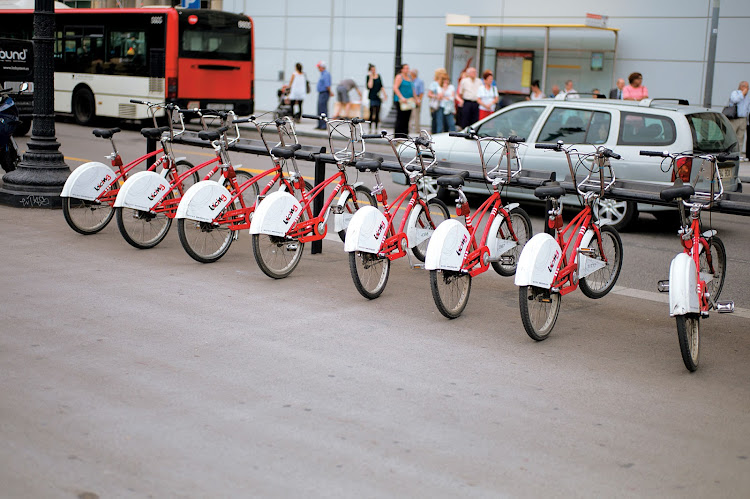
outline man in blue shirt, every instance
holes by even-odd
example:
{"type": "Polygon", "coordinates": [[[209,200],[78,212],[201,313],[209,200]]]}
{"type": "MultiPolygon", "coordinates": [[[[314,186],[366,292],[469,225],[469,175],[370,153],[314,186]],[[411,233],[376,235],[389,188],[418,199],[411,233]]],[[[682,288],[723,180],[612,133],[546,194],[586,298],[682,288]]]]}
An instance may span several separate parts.
{"type": "Polygon", "coordinates": [[[738,89],[733,91],[730,95],[729,104],[737,106],[737,118],[730,120],[736,134],[738,142],[738,146],[737,151],[741,153],[745,153],[745,136],[748,120],[748,115],[750,112],[750,95],[748,95],[748,90],[749,86],[747,81],[742,81],[739,85],[738,89]]]}
{"type": "MultiPolygon", "coordinates": [[[[330,96],[332,96],[331,85],[331,76],[326,67],[326,63],[323,61],[319,61],[317,67],[320,72],[320,77],[317,83],[318,99],[318,110],[317,108],[318,115],[324,114],[328,115],[328,109],[327,107],[330,96]]],[[[325,130],[326,126],[325,121],[319,119],[317,129],[325,130]]]]}
{"type": "Polygon", "coordinates": [[[416,102],[416,106],[413,110],[411,114],[412,130],[414,134],[419,134],[421,125],[420,124],[421,103],[424,96],[425,86],[423,80],[418,77],[418,71],[414,68],[411,72],[413,91],[416,102]]]}

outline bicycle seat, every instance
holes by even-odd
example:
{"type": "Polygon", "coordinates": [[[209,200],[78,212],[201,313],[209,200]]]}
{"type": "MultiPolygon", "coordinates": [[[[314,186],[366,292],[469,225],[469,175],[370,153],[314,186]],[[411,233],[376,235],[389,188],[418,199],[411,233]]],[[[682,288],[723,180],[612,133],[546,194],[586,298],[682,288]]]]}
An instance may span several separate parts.
{"type": "Polygon", "coordinates": [[[96,136],[102,138],[111,138],[115,134],[121,131],[121,128],[116,128],[104,129],[96,128],[91,131],[96,136]]]}
{"type": "Polygon", "coordinates": [[[157,128],[145,128],[141,129],[141,133],[145,138],[156,139],[160,139],[163,132],[168,131],[170,127],[161,127],[157,128]]]}
{"type": "Polygon", "coordinates": [[[293,144],[289,146],[280,147],[276,147],[272,148],[271,153],[275,156],[280,158],[287,159],[292,158],[295,152],[303,147],[299,144],[293,144]]]}
{"type": "Polygon", "coordinates": [[[364,172],[369,171],[373,172],[378,171],[383,161],[383,157],[379,157],[374,159],[362,160],[356,162],[355,166],[359,171],[364,172]]]}
{"type": "Polygon", "coordinates": [[[534,191],[534,195],[540,199],[553,198],[558,198],[564,195],[566,191],[558,182],[550,182],[544,185],[537,187],[534,191]]]}
{"type": "Polygon", "coordinates": [[[438,185],[450,186],[451,187],[456,188],[464,185],[465,180],[469,175],[469,171],[463,171],[455,175],[449,175],[438,177],[437,182],[438,185]]]}
{"type": "Polygon", "coordinates": [[[670,187],[665,189],[660,192],[660,199],[667,201],[671,201],[678,198],[689,199],[694,193],[694,188],[688,184],[684,185],[670,187]]]}

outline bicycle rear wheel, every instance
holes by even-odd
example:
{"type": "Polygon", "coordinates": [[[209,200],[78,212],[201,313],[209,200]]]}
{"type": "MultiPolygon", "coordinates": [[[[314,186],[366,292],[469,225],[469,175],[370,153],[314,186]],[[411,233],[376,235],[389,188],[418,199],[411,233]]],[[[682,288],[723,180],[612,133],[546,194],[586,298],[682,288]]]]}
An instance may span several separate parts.
{"type": "Polygon", "coordinates": [[[347,198],[343,207],[344,229],[338,232],[340,239],[344,242],[346,238],[346,229],[351,218],[357,210],[363,206],[370,205],[377,208],[377,199],[371,194],[370,190],[361,185],[354,188],[355,199],[347,192],[347,198]]]}
{"type": "Polygon", "coordinates": [[[706,289],[713,301],[718,300],[724,284],[726,268],[726,251],[722,240],[717,236],[713,236],[708,241],[709,246],[708,251],[704,248],[700,255],[699,261],[702,278],[706,281],[706,289]],[[708,253],[710,253],[711,259],[711,266],[709,266],[708,257],[708,253]]]}
{"type": "Polygon", "coordinates": [[[349,253],[349,258],[350,270],[355,287],[360,294],[366,298],[373,299],[378,298],[385,288],[389,276],[390,266],[390,260],[373,253],[355,251],[349,253]]]}
{"type": "MultiPolygon", "coordinates": [[[[604,225],[600,229],[602,241],[603,256],[606,256],[607,262],[603,268],[599,269],[583,278],[579,282],[579,286],[584,295],[590,298],[595,299],[601,298],[607,294],[614,286],[619,276],[622,264],[622,260],[623,248],[621,239],[617,231],[612,227],[608,225],[604,225]]],[[[587,247],[593,252],[588,257],[603,260],[596,237],[593,237],[587,247]]]]}
{"type": "Polygon", "coordinates": [[[284,278],[291,274],[298,264],[301,258],[304,247],[304,243],[284,237],[268,235],[269,234],[252,234],[252,245],[255,258],[258,265],[263,272],[270,277],[276,279],[284,278]]]}
{"type": "Polygon", "coordinates": [[[559,293],[554,293],[547,289],[531,286],[521,286],[519,289],[519,306],[523,325],[525,330],[530,337],[537,341],[541,341],[547,338],[551,332],[555,324],[559,313],[561,297],[559,293]]]}
{"type": "Polygon", "coordinates": [[[71,197],[65,197],[63,200],[63,211],[64,217],[69,226],[75,231],[84,235],[90,235],[101,231],[111,220],[114,215],[113,207],[108,203],[104,204],[97,201],[89,201],[71,197]]]}
{"type": "Polygon", "coordinates": [[[161,242],[166,236],[173,220],[164,213],[153,213],[149,211],[136,210],[136,209],[121,207],[115,209],[118,227],[124,239],[133,246],[139,249],[147,249],[152,248],[161,242]]]}
{"type": "Polygon", "coordinates": [[[431,289],[434,301],[438,309],[446,318],[453,319],[459,317],[467,305],[471,286],[471,276],[467,273],[439,269],[437,270],[430,270],[430,279],[431,289]]]}
{"type": "MultiPolygon", "coordinates": [[[[427,213],[423,208],[420,212],[416,220],[416,229],[421,230],[426,229],[434,231],[441,222],[450,218],[450,213],[446,204],[437,198],[433,198],[427,201],[427,207],[429,211],[429,218],[427,213]]],[[[430,239],[429,237],[412,247],[412,252],[417,259],[424,262],[427,248],[430,239]]]]}
{"type": "MultiPolygon", "coordinates": [[[[502,221],[499,227],[497,234],[490,234],[488,238],[514,240],[509,227],[512,227],[517,239],[517,245],[504,253],[502,256],[503,260],[490,262],[496,273],[505,277],[511,276],[515,274],[520,253],[526,243],[533,234],[530,217],[523,209],[517,207],[510,211],[509,216],[502,221]]],[[[489,245],[495,241],[488,240],[487,244],[489,245]]]]}
{"type": "Polygon", "coordinates": [[[676,315],[676,321],[679,343],[683,361],[687,369],[692,372],[697,369],[699,361],[699,340],[700,318],[699,314],[676,315]]]}

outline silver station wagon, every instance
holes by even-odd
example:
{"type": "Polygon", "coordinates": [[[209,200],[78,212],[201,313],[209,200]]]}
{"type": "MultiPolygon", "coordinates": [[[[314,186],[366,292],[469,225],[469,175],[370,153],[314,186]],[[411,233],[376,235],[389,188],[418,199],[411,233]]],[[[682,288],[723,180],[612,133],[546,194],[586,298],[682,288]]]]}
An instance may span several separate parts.
{"type": "MultiPolygon", "coordinates": [[[[630,101],[579,98],[566,100],[547,99],[517,103],[504,108],[471,126],[480,136],[517,136],[526,138],[526,144],[518,150],[524,169],[555,172],[560,180],[570,176],[564,155],[533,147],[537,143],[555,143],[560,139],[567,145],[575,144],[579,152],[591,152],[597,146],[602,145],[621,155],[622,160],[611,160],[618,179],[638,181],[668,185],[674,181],[674,174],[660,158],[641,156],[640,150],[705,153],[738,152],[736,136],[729,122],[723,114],[703,107],[680,104],[677,100],[650,99],[638,102],[630,101]]],[[[597,209],[599,217],[611,219],[617,229],[636,221],[640,212],[652,213],[659,219],[670,220],[675,217],[675,208],[626,201],[602,200],[597,209]]],[[[438,161],[479,165],[479,159],[476,142],[444,133],[433,136],[434,146],[438,161]]],[[[738,178],[739,162],[732,161],[719,164],[725,191],[737,191],[742,189],[738,178]]],[[[701,167],[686,160],[677,164],[678,175],[685,181],[695,181],[701,167]]],[[[504,198],[537,201],[531,189],[509,188],[504,198]]],[[[468,192],[487,193],[487,186],[478,182],[469,182],[464,190],[468,192]]],[[[576,196],[566,196],[566,203],[579,203],[576,196]]],[[[394,174],[394,180],[403,182],[403,175],[394,174]]],[[[492,155],[492,151],[486,151],[485,157],[492,155]]]]}

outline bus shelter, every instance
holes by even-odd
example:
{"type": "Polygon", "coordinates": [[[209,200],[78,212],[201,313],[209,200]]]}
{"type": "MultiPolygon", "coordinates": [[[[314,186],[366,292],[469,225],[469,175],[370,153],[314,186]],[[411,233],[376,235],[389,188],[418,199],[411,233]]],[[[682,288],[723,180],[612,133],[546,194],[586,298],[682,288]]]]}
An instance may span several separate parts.
{"type": "MultiPolygon", "coordinates": [[[[550,93],[547,85],[551,71],[562,80],[573,79],[577,84],[587,82],[594,86],[601,86],[603,94],[614,86],[618,36],[619,28],[601,27],[584,24],[537,24],[481,23],[468,22],[465,16],[447,15],[446,26],[461,32],[448,34],[446,50],[446,67],[454,82],[466,65],[476,66],[481,77],[482,69],[493,69],[498,77],[503,76],[508,82],[507,88],[498,86],[501,93],[527,94],[532,75],[540,81],[540,88],[546,93],[550,93]],[[468,35],[475,29],[477,35],[468,35]],[[541,60],[537,54],[541,50],[541,60]]],[[[591,91],[581,87],[580,92],[591,91]]]]}

